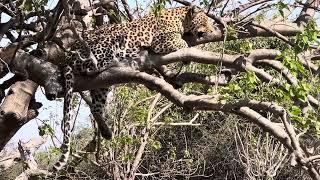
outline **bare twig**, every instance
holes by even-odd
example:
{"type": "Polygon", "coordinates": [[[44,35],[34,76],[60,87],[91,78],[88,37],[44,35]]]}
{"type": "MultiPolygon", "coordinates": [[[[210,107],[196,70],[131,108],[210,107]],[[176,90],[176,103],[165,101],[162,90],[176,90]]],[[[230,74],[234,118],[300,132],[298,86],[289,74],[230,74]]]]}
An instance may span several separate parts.
{"type": "Polygon", "coordinates": [[[186,6],[189,6],[193,4],[185,0],[173,0],[175,1],[186,6]]]}
{"type": "Polygon", "coordinates": [[[315,13],[315,8],[316,10],[318,6],[319,8],[320,1],[318,0],[307,0],[304,5],[304,6],[301,11],[300,14],[297,19],[296,22],[298,25],[304,25],[306,24],[314,17],[315,13]]]}
{"type": "Polygon", "coordinates": [[[130,11],[129,6],[127,0],[121,0],[121,1],[123,5],[127,15],[129,19],[129,21],[132,21],[133,19],[133,17],[130,11]]]}
{"type": "Polygon", "coordinates": [[[273,34],[274,34],[275,37],[277,37],[282,40],[288,44],[293,47],[295,46],[294,43],[289,41],[288,38],[287,38],[281,34],[274,30],[272,30],[272,29],[260,24],[257,24],[253,22],[251,22],[252,25],[260,28],[264,30],[273,34]]]}
{"type": "Polygon", "coordinates": [[[228,14],[236,13],[238,14],[252,7],[262,4],[266,2],[273,1],[271,0],[258,0],[256,1],[249,1],[249,3],[243,4],[241,5],[237,8],[227,13],[228,14]]]}
{"type": "Polygon", "coordinates": [[[15,13],[11,10],[1,3],[0,4],[0,11],[5,13],[12,17],[16,16],[15,15],[15,13]]]}
{"type": "Polygon", "coordinates": [[[145,132],[142,138],[141,137],[141,142],[134,161],[132,165],[132,167],[128,175],[129,175],[129,179],[131,180],[135,179],[135,173],[141,160],[142,155],[144,151],[146,144],[147,146],[149,134],[152,122],[152,120],[156,120],[152,118],[151,117],[151,116],[155,107],[156,103],[160,100],[161,95],[162,94],[158,93],[150,106],[147,117],[147,125],[145,128],[144,132],[145,132]]]}

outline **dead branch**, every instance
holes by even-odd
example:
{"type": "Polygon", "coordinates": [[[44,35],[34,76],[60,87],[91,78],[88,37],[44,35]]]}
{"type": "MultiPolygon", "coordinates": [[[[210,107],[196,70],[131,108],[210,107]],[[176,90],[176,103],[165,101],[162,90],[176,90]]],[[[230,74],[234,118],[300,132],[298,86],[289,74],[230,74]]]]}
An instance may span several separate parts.
{"type": "Polygon", "coordinates": [[[271,0],[260,0],[256,1],[250,1],[249,3],[243,4],[242,4],[238,7],[233,10],[230,11],[226,13],[228,15],[236,13],[238,14],[251,8],[252,7],[262,4],[266,2],[273,1],[271,0]]]}
{"type": "Polygon", "coordinates": [[[305,161],[306,156],[304,152],[301,147],[293,126],[291,124],[290,125],[288,120],[286,111],[283,111],[281,118],[282,121],[286,131],[288,135],[291,140],[292,146],[291,161],[290,161],[292,166],[294,166],[298,164],[303,166],[304,167],[308,170],[309,174],[313,179],[317,179],[318,180],[320,179],[320,175],[316,168],[315,169],[315,165],[309,161],[308,163],[306,162],[305,161]]]}
{"type": "Polygon", "coordinates": [[[288,38],[279,33],[278,32],[271,29],[265,26],[255,23],[251,22],[252,25],[258,27],[267,31],[273,34],[274,34],[274,36],[280,39],[288,44],[293,47],[294,45],[294,43],[289,41],[288,38]]]}
{"type": "Polygon", "coordinates": [[[127,14],[129,21],[132,21],[133,19],[133,17],[130,11],[129,6],[127,0],[121,0],[122,3],[127,14]]]}
{"type": "Polygon", "coordinates": [[[52,175],[48,171],[39,169],[38,168],[37,162],[36,162],[34,157],[35,149],[37,149],[48,140],[47,139],[48,136],[46,136],[35,140],[34,142],[30,143],[30,141],[26,144],[21,141],[18,142],[18,149],[20,153],[21,158],[25,166],[24,167],[25,170],[18,176],[14,179],[17,180],[27,180],[33,177],[41,175],[52,175]],[[27,146],[30,144],[32,146],[27,146]]]}
{"type": "MultiPolygon", "coordinates": [[[[260,49],[252,51],[251,54],[246,57],[239,55],[229,55],[225,54],[222,56],[218,53],[209,52],[200,50],[195,48],[189,48],[185,49],[182,49],[164,56],[153,56],[149,63],[157,66],[185,60],[196,62],[204,64],[220,64],[237,69],[239,71],[251,71],[255,72],[257,76],[266,82],[271,82],[280,86],[283,86],[283,83],[281,83],[281,79],[274,77],[268,73],[263,69],[255,67],[252,63],[258,62],[263,59],[276,59],[280,52],[276,50],[264,49],[260,49]]],[[[296,85],[298,82],[289,72],[282,64],[271,61],[264,60],[264,61],[260,61],[268,64],[270,66],[283,73],[282,69],[287,71],[284,74],[291,84],[296,85]]],[[[308,99],[314,106],[319,106],[319,101],[314,97],[308,94],[308,99]]],[[[306,65],[313,65],[305,60],[304,59],[306,65]]]]}
{"type": "MultiPolygon", "coordinates": [[[[279,22],[265,21],[261,23],[260,24],[267,28],[280,34],[283,36],[294,36],[298,33],[302,32],[303,28],[302,26],[298,26],[296,23],[286,22],[279,22]]],[[[241,39],[257,37],[272,37],[274,34],[261,28],[248,24],[244,24],[246,25],[238,25],[241,26],[241,31],[239,31],[236,37],[232,36],[227,36],[227,40],[241,39]]],[[[195,37],[191,36],[185,36],[184,38],[188,43],[191,46],[210,42],[214,42],[223,41],[224,39],[225,34],[223,32],[223,27],[219,27],[219,31],[215,32],[212,36],[208,36],[207,38],[196,39],[195,37]]],[[[224,22],[228,22],[228,20],[224,20],[224,22]]]]}
{"type": "Polygon", "coordinates": [[[281,62],[274,60],[270,60],[266,59],[264,60],[260,60],[256,61],[257,66],[259,64],[266,64],[272,67],[276,70],[284,75],[284,76],[290,83],[291,84],[297,85],[298,83],[298,81],[296,77],[291,73],[289,69],[284,66],[281,62]]]}
{"type": "Polygon", "coordinates": [[[0,122],[0,131],[2,132],[0,135],[0,149],[2,149],[15,133],[17,131],[27,122],[29,121],[28,116],[28,106],[38,86],[37,84],[29,80],[21,82],[17,82],[9,91],[9,93],[4,100],[0,107],[1,111],[0,122]]]}
{"type": "Polygon", "coordinates": [[[173,0],[175,1],[186,6],[189,6],[193,4],[185,0],[173,0]]]}
{"type": "Polygon", "coordinates": [[[152,128],[152,123],[157,119],[151,118],[151,117],[155,107],[157,103],[160,99],[161,98],[161,94],[159,92],[157,95],[150,106],[148,113],[147,120],[147,125],[144,129],[143,132],[145,132],[143,135],[143,136],[140,141],[140,145],[138,150],[136,153],[135,159],[128,175],[129,176],[129,180],[134,180],[136,171],[137,171],[138,165],[140,162],[146,146],[148,142],[149,134],[151,126],[152,128]]]}
{"type": "Polygon", "coordinates": [[[301,11],[299,16],[298,17],[295,22],[299,25],[304,25],[312,19],[315,15],[315,11],[320,4],[320,1],[318,0],[307,0],[304,5],[301,11]]]}
{"type": "Polygon", "coordinates": [[[25,143],[21,141],[19,141],[18,146],[18,150],[13,151],[5,153],[5,155],[2,155],[2,159],[0,161],[0,166],[1,166],[3,170],[5,170],[11,167],[17,163],[21,161],[26,164],[26,168],[30,170],[28,172],[24,172],[20,175],[22,179],[22,177],[26,177],[30,175],[31,175],[31,171],[36,171],[38,170],[36,161],[35,160],[33,156],[36,150],[38,150],[47,140],[49,136],[43,136],[43,137],[32,139],[25,143]]]}

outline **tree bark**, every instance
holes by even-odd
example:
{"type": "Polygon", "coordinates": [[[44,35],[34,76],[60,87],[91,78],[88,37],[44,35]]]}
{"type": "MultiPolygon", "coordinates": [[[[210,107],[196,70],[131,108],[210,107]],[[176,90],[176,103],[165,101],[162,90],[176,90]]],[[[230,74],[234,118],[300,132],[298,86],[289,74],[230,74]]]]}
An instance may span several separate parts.
{"type": "Polygon", "coordinates": [[[25,80],[27,81],[18,82],[13,85],[9,90],[7,95],[0,107],[0,149],[1,151],[6,144],[22,126],[30,120],[30,117],[28,117],[28,110],[30,101],[36,90],[38,86],[37,84],[30,80],[25,80]]]}

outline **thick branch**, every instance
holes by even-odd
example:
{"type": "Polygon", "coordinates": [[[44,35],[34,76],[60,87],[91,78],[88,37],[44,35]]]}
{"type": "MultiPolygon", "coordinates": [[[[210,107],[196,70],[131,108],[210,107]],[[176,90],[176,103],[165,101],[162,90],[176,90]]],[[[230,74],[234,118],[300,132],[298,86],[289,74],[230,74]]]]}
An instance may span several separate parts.
{"type": "Polygon", "coordinates": [[[45,88],[47,98],[50,100],[56,97],[58,92],[62,92],[62,87],[59,83],[61,79],[60,78],[61,73],[59,68],[55,65],[51,63],[37,58],[30,55],[26,53],[19,49],[16,53],[15,52],[16,48],[17,47],[13,45],[3,49],[0,52],[0,57],[4,62],[8,64],[12,71],[13,69],[17,72],[22,71],[27,71],[28,73],[29,79],[33,80],[33,81],[38,83],[45,88]],[[14,54],[15,54],[15,57],[13,60],[12,58],[14,54]]]}
{"type": "MultiPolygon", "coordinates": [[[[260,23],[262,26],[280,34],[283,36],[295,36],[302,31],[302,27],[299,27],[296,23],[286,22],[278,22],[267,21],[260,23]]],[[[259,37],[273,37],[274,33],[271,32],[261,28],[248,24],[241,26],[241,31],[239,31],[236,37],[234,36],[229,36],[228,35],[227,40],[231,40],[248,38],[259,37]]],[[[215,32],[214,33],[211,37],[204,38],[198,39],[192,36],[185,36],[184,38],[188,43],[188,44],[192,46],[205,43],[222,41],[224,40],[223,27],[220,27],[220,30],[215,32]]]]}
{"type": "Polygon", "coordinates": [[[18,82],[14,85],[13,85],[9,91],[9,95],[7,95],[0,107],[1,111],[0,122],[0,149],[2,149],[11,138],[20,128],[23,125],[31,119],[26,118],[28,117],[28,105],[38,86],[37,84],[29,80],[21,82],[18,82]]]}

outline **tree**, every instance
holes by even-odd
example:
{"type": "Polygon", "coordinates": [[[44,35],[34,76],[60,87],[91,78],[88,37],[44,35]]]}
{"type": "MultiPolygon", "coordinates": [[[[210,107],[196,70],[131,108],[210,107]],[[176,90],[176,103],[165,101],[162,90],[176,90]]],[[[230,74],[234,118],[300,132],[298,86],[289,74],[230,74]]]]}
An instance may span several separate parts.
{"type": "MultiPolygon", "coordinates": [[[[218,111],[228,114],[234,114],[246,119],[268,133],[285,147],[290,155],[291,165],[305,169],[313,179],[320,179],[318,168],[316,161],[320,158],[316,151],[311,151],[311,145],[306,139],[318,137],[320,126],[318,122],[318,66],[316,62],[319,58],[317,47],[319,31],[316,26],[315,17],[319,4],[318,0],[297,1],[289,3],[267,0],[251,1],[239,4],[235,7],[231,7],[232,1],[201,1],[200,4],[207,10],[210,17],[215,20],[218,28],[212,37],[198,39],[189,35],[185,35],[185,39],[191,47],[165,55],[149,54],[147,60],[152,66],[163,70],[165,78],[148,71],[142,72],[126,67],[111,68],[94,77],[76,77],[75,90],[82,91],[118,84],[133,83],[141,84],[159,93],[155,98],[154,103],[160,98],[160,94],[165,97],[176,106],[182,107],[186,112],[197,111],[218,111]],[[192,71],[192,68],[185,67],[183,72],[177,73],[169,69],[170,65],[180,62],[198,63],[197,72],[192,71]],[[173,88],[175,87],[188,86],[192,83],[202,84],[204,88],[199,91],[201,95],[173,88]],[[214,46],[218,51],[214,52],[192,47],[192,46],[216,42],[219,46],[214,46]],[[278,40],[270,41],[269,36],[278,40]],[[273,16],[267,12],[272,12],[273,16]]],[[[77,29],[83,28],[86,23],[93,22],[95,28],[105,23],[118,23],[138,18],[145,12],[138,8],[133,10],[125,0],[121,0],[121,5],[114,1],[104,1],[88,3],[84,6],[85,2],[77,1],[68,4],[64,1],[59,1],[53,9],[45,9],[46,1],[26,1],[5,1],[0,4],[1,13],[10,16],[9,21],[1,24],[0,33],[1,40],[5,36],[10,41],[8,46],[2,48],[0,52],[2,77],[10,71],[16,75],[1,85],[3,102],[1,106],[0,135],[0,144],[1,150],[21,126],[37,116],[37,110],[41,105],[32,98],[38,86],[44,87],[48,100],[63,95],[61,72],[59,65],[63,62],[64,52],[77,38],[77,29]],[[70,18],[76,18],[80,23],[71,24],[70,18]],[[103,14],[108,15],[108,22],[104,22],[103,14]],[[9,88],[9,92],[5,95],[4,91],[9,88]],[[30,48],[36,44],[38,48],[30,48]]],[[[162,8],[179,4],[189,6],[190,2],[179,0],[172,1],[157,1],[152,4],[152,10],[156,13],[162,8]]],[[[150,112],[144,127],[145,132],[140,144],[143,150],[138,149],[135,156],[141,158],[148,133],[153,124],[150,112]]],[[[129,172],[125,176],[132,179],[136,176],[136,169],[140,160],[133,162],[129,172]]],[[[163,125],[171,122],[158,122],[163,125]]],[[[190,121],[188,125],[192,125],[194,121],[190,121]]],[[[151,111],[155,105],[151,104],[151,111]]]]}

